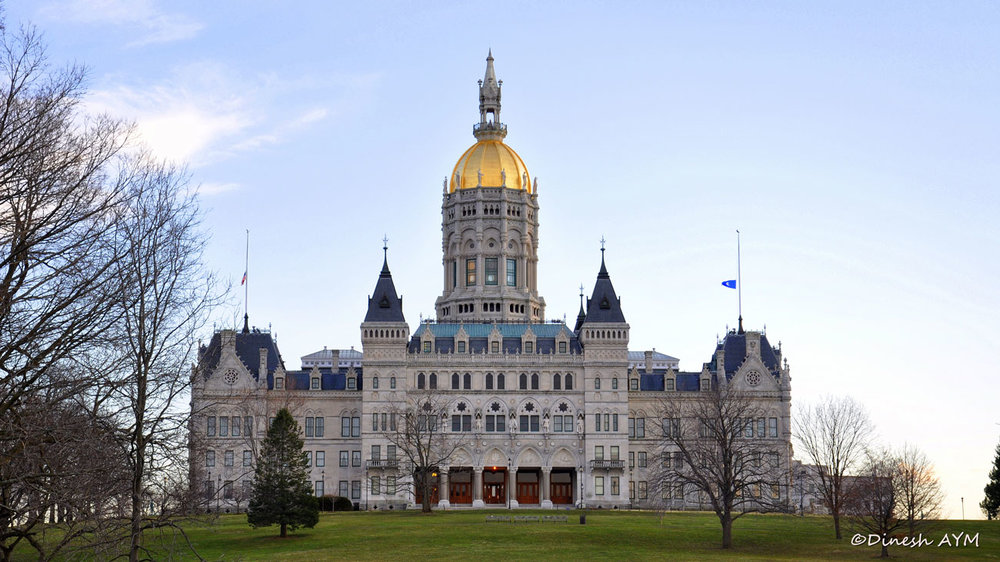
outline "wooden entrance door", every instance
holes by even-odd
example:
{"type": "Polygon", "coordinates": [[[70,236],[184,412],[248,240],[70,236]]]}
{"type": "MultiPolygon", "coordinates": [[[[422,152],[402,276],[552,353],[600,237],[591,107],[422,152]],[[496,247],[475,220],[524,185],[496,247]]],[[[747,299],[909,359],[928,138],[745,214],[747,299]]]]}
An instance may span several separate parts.
{"type": "MultiPolygon", "coordinates": [[[[436,483],[431,486],[430,504],[437,504],[439,501],[439,491],[438,486],[436,483]]],[[[419,505],[423,503],[423,490],[418,488],[415,492],[415,503],[419,505]]]]}
{"type": "Polygon", "coordinates": [[[568,483],[551,483],[551,489],[550,496],[553,504],[572,504],[572,484],[568,483]]]}
{"type": "Polygon", "coordinates": [[[502,505],[506,503],[506,471],[483,471],[483,500],[485,504],[502,505]]]}
{"type": "Polygon", "coordinates": [[[450,502],[453,504],[472,504],[472,492],[471,483],[466,482],[450,483],[450,502]]]}
{"type": "Polygon", "coordinates": [[[520,504],[539,504],[539,486],[538,482],[519,482],[517,486],[517,499],[520,504]]]}

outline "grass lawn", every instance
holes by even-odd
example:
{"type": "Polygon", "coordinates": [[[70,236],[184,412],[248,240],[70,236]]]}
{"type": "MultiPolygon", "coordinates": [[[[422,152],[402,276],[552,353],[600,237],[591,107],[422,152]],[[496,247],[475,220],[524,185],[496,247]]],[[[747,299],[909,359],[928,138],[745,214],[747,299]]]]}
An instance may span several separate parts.
{"type": "MultiPolygon", "coordinates": [[[[714,514],[683,512],[667,514],[661,518],[657,513],[588,511],[586,525],[579,525],[579,511],[513,512],[519,514],[567,514],[570,522],[486,523],[487,513],[509,514],[505,511],[438,511],[428,515],[412,511],[389,513],[350,512],[321,515],[320,523],[313,529],[300,529],[283,540],[277,537],[278,527],[251,529],[246,523],[246,515],[227,515],[206,523],[189,523],[186,528],[199,553],[208,560],[353,560],[424,559],[447,560],[491,559],[546,560],[608,559],[613,560],[694,559],[826,560],[833,559],[871,560],[878,557],[879,547],[850,546],[851,532],[846,530],[843,542],[832,539],[832,521],[825,517],[798,517],[786,515],[746,515],[734,524],[734,548],[724,551],[719,546],[722,531],[714,514]]],[[[923,532],[935,544],[918,548],[890,547],[890,556],[905,560],[1000,559],[1000,521],[941,521],[923,532]],[[934,547],[946,533],[960,533],[979,534],[979,546],[934,547]]],[[[161,558],[193,559],[174,538],[165,538],[161,558]]],[[[20,551],[14,559],[29,559],[30,552],[20,551]]],[[[152,534],[146,541],[150,547],[158,540],[152,534]]]]}

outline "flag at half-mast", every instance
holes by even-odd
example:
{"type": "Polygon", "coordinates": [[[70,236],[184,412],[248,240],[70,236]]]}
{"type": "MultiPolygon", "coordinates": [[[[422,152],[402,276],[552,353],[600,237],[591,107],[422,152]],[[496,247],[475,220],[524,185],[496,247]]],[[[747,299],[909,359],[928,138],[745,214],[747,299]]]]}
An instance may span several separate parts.
{"type": "Polygon", "coordinates": [[[736,288],[737,281],[735,280],[727,280],[722,282],[722,286],[732,289],[736,288]]]}
{"type": "Polygon", "coordinates": [[[241,286],[245,284],[247,280],[247,271],[245,271],[242,277],[241,284],[241,286]]]}

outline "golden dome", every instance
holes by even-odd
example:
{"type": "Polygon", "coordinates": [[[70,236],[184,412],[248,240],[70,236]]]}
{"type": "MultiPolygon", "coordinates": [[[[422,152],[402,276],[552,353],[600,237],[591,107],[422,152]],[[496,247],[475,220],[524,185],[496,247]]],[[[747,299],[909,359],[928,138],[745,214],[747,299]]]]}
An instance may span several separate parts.
{"type": "Polygon", "coordinates": [[[502,187],[523,190],[531,193],[530,175],[521,157],[512,149],[499,140],[493,139],[483,139],[472,146],[460,157],[450,177],[449,192],[453,193],[458,189],[467,189],[479,187],[502,187]]]}

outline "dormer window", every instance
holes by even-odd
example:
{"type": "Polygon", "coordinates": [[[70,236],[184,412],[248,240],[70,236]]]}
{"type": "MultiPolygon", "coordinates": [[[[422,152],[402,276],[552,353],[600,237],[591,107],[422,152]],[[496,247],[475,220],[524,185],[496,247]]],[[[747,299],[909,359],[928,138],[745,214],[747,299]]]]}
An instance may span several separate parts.
{"type": "Polygon", "coordinates": [[[460,353],[465,353],[466,351],[466,342],[462,341],[458,341],[460,342],[457,342],[457,351],[460,353]]]}
{"type": "Polygon", "coordinates": [[[355,390],[357,387],[357,382],[356,377],[352,376],[348,376],[347,379],[347,389],[350,390],[355,390]]]}
{"type": "Polygon", "coordinates": [[[525,342],[525,353],[534,353],[534,343],[530,341],[526,341],[528,342],[525,342]]]}
{"type": "Polygon", "coordinates": [[[567,353],[567,346],[568,348],[567,342],[559,342],[558,349],[559,349],[559,353],[563,354],[567,353]]]}
{"type": "Polygon", "coordinates": [[[499,353],[499,343],[498,341],[494,341],[492,342],[491,343],[491,352],[494,353],[499,353]]]}
{"type": "Polygon", "coordinates": [[[275,379],[274,388],[277,390],[283,390],[284,388],[284,378],[280,377],[279,377],[275,379]]]}
{"type": "Polygon", "coordinates": [[[423,353],[431,353],[431,342],[429,341],[424,341],[423,344],[423,353]]]}
{"type": "Polygon", "coordinates": [[[312,377],[310,383],[310,389],[313,390],[319,390],[320,388],[320,381],[319,377],[312,377]]]}

